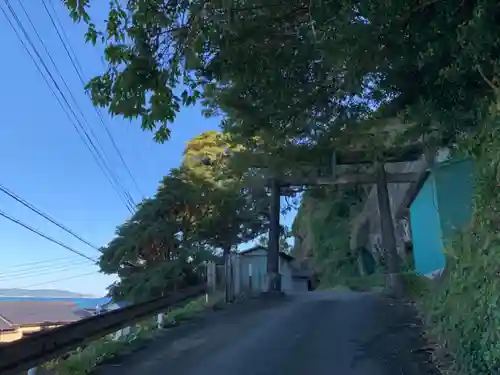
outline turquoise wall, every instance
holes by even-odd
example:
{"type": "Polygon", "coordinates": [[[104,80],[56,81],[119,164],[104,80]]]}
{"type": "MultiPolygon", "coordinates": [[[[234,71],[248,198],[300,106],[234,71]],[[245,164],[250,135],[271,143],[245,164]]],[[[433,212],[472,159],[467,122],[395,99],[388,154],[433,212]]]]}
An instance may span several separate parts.
{"type": "Polygon", "coordinates": [[[413,253],[416,273],[420,275],[425,275],[445,267],[445,257],[442,251],[443,245],[440,221],[437,205],[436,189],[434,176],[431,174],[426,181],[414,201],[410,207],[410,217],[413,245],[413,253]]]}
{"type": "Polygon", "coordinates": [[[446,261],[443,250],[446,240],[452,236],[455,231],[459,230],[470,221],[472,213],[472,201],[474,185],[473,163],[470,159],[461,161],[447,162],[439,165],[434,168],[410,208],[410,216],[413,244],[413,251],[416,270],[417,274],[424,275],[434,272],[445,267],[446,261]]]}
{"type": "Polygon", "coordinates": [[[474,173],[472,160],[463,160],[465,161],[451,162],[441,165],[435,172],[438,205],[440,212],[440,220],[442,233],[445,240],[453,236],[453,233],[463,228],[463,226],[469,223],[472,216],[472,206],[474,173]]]}

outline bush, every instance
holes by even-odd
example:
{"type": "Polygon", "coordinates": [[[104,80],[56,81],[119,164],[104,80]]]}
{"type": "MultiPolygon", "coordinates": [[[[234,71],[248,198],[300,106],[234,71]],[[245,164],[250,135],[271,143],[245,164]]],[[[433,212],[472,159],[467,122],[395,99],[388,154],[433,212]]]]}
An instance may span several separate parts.
{"type": "Polygon", "coordinates": [[[401,280],[403,285],[403,289],[405,293],[405,295],[414,300],[423,298],[425,296],[429,293],[432,286],[432,280],[422,276],[417,275],[413,272],[407,272],[401,274],[401,280]]]}
{"type": "Polygon", "coordinates": [[[487,231],[469,229],[453,241],[447,249],[447,269],[441,280],[435,283],[434,288],[422,298],[421,304],[432,338],[438,342],[438,359],[448,365],[448,371],[457,374],[489,375],[498,373],[500,368],[500,310],[498,305],[500,296],[500,239],[487,231]]]}
{"type": "Polygon", "coordinates": [[[345,285],[353,291],[370,291],[383,289],[385,285],[385,279],[384,275],[379,273],[375,273],[375,274],[358,277],[352,277],[345,280],[345,285]]]}

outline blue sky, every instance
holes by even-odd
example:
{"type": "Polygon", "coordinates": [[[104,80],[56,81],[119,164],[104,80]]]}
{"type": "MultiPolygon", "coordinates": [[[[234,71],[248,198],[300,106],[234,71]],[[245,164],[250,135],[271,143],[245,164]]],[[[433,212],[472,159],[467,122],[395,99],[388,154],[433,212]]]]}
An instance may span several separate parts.
{"type": "MultiPolygon", "coordinates": [[[[0,116],[0,183],[67,226],[86,239],[99,246],[104,245],[113,237],[115,228],[127,218],[129,213],[83,144],[1,12],[0,30],[5,58],[0,59],[0,68],[2,72],[0,116]]],[[[113,278],[98,273],[98,268],[89,262],[7,220],[0,218],[0,288],[26,287],[31,289],[44,288],[56,288],[97,295],[102,295],[113,278]]],[[[173,125],[171,140],[162,145],[153,142],[151,133],[142,132],[138,123],[106,116],[112,134],[142,192],[147,196],[154,193],[161,178],[180,162],[185,142],[203,131],[217,129],[220,120],[202,118],[199,107],[183,109],[173,125]]],[[[45,11],[40,0],[33,0],[24,3],[32,20],[64,77],[120,176],[135,199],[139,201],[140,197],[122,166],[92,107],[45,11]]],[[[3,194],[0,194],[0,209],[22,221],[92,257],[97,256],[97,252],[41,218],[3,194]]],[[[83,28],[72,23],[60,1],[52,0],[87,78],[100,73],[103,67],[99,49],[84,43],[83,28]]],[[[39,49],[43,52],[21,9],[17,0],[10,0],[39,49]]],[[[94,8],[93,12],[102,18],[106,9],[94,8]]],[[[284,222],[289,225],[293,215],[289,215],[284,222]]]]}

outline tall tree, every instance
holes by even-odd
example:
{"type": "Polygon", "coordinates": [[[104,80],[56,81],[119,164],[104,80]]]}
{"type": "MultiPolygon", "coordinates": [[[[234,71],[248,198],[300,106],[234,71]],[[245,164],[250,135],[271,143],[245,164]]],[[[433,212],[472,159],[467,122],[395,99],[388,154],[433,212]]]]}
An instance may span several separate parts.
{"type": "Polygon", "coordinates": [[[237,150],[238,146],[231,145],[226,135],[215,132],[205,132],[187,143],[181,168],[173,169],[162,181],[155,196],[142,202],[133,216],[117,229],[117,236],[104,248],[100,263],[102,271],[109,274],[117,273],[121,280],[111,286],[110,291],[117,298],[139,299],[161,295],[166,292],[201,282],[203,264],[218,250],[223,250],[226,259],[231,248],[253,239],[265,230],[267,217],[261,214],[259,202],[267,203],[249,195],[250,191],[243,186],[243,174],[227,166],[230,161],[228,150],[237,150]]]}
{"type": "Polygon", "coordinates": [[[210,250],[196,242],[193,227],[204,213],[204,207],[199,204],[198,192],[195,186],[183,180],[181,170],[172,170],[169,176],[164,178],[156,195],[140,204],[135,214],[117,229],[117,235],[104,249],[100,261],[102,271],[109,274],[117,273],[120,280],[110,287],[111,294],[117,298],[125,298],[136,300],[161,295],[165,292],[184,287],[190,284],[199,282],[201,262],[209,259],[210,250]]]}
{"type": "Polygon", "coordinates": [[[189,142],[186,148],[183,165],[189,170],[192,180],[196,181],[201,192],[203,203],[208,209],[207,213],[201,218],[197,227],[197,234],[203,243],[214,248],[222,249],[225,268],[225,288],[226,300],[230,299],[230,282],[232,278],[230,274],[231,265],[229,256],[231,249],[235,249],[239,244],[250,241],[263,232],[267,226],[268,217],[263,211],[267,205],[267,195],[256,196],[247,186],[248,175],[246,170],[237,168],[242,164],[231,162],[235,155],[243,151],[241,146],[235,145],[227,134],[213,131],[203,133],[189,142]]]}

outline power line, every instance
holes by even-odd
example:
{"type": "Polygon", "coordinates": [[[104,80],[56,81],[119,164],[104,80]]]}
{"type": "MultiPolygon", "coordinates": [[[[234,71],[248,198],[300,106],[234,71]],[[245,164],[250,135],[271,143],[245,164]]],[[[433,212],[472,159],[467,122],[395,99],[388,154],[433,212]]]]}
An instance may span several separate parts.
{"type": "Polygon", "coordinates": [[[73,279],[82,277],[95,274],[96,274],[100,273],[95,271],[93,272],[92,272],[76,275],[69,277],[56,279],[38,283],[34,284],[27,285],[19,287],[21,289],[29,288],[33,287],[47,284],[57,282],[73,279]]]}
{"type": "Polygon", "coordinates": [[[1,184],[0,185],[0,191],[4,193],[23,205],[47,220],[87,245],[100,252],[101,252],[99,247],[86,240],[77,234],[73,231],[51,217],[47,214],[43,212],[30,203],[25,200],[13,192],[11,191],[1,184]]]}
{"type": "Polygon", "coordinates": [[[48,268],[53,267],[67,266],[75,263],[76,262],[87,261],[83,259],[77,259],[73,256],[69,256],[58,260],[57,259],[51,262],[47,261],[43,262],[34,262],[34,264],[26,263],[18,265],[13,267],[8,265],[4,265],[4,268],[8,270],[5,272],[0,272],[0,276],[8,274],[16,274],[36,270],[48,268]]]}
{"type": "Polygon", "coordinates": [[[76,264],[72,265],[67,265],[64,267],[59,267],[52,269],[44,269],[39,272],[38,270],[34,270],[22,274],[6,275],[0,275],[0,281],[9,281],[14,280],[31,278],[35,276],[53,275],[57,273],[61,273],[69,271],[74,271],[81,268],[85,264],[76,264]]]}
{"type": "MultiPolygon", "coordinates": [[[[65,96],[60,89],[57,83],[48,69],[42,58],[30,38],[19,19],[10,5],[11,4],[7,4],[10,10],[27,39],[42,64],[69,108],[72,111],[73,115],[85,134],[82,133],[64,105],[56,93],[31,52],[24,42],[22,38],[5,11],[1,6],[0,9],[4,15],[24,48],[34,63],[39,72],[66,115],[77,132],[81,139],[88,149],[96,162],[105,176],[119,195],[125,205],[130,212],[133,213],[133,205],[131,205],[122,197],[114,183],[110,178],[108,174],[101,164],[101,161],[96,156],[92,150],[91,145],[95,150],[95,146],[83,127],[81,123],[69,104],[65,96]],[[87,138],[90,144],[88,144],[86,138],[87,138]]],[[[5,0],[6,4],[9,0],[5,0]]]]}
{"type": "Polygon", "coordinates": [[[89,264],[85,260],[81,260],[78,262],[74,262],[69,264],[63,265],[35,268],[21,272],[13,273],[0,273],[0,281],[5,280],[13,280],[29,278],[35,276],[51,275],[57,272],[64,272],[73,270],[89,264]]]}
{"type": "Polygon", "coordinates": [[[66,257],[56,258],[33,262],[24,263],[11,265],[6,265],[9,269],[16,268],[22,268],[26,266],[30,266],[48,263],[50,263],[68,260],[73,259],[73,257],[72,256],[68,256],[66,257]]]}
{"type": "Polygon", "coordinates": [[[36,234],[74,253],[96,264],[97,260],[92,258],[77,250],[53,238],[26,224],[15,218],[0,210],[0,216],[1,216],[15,223],[36,234]]]}
{"type": "Polygon", "coordinates": [[[135,203],[130,199],[130,195],[119,182],[108,165],[90,137],[73,109],[50,71],[44,61],[16,13],[10,4],[9,0],[4,0],[7,6],[9,11],[24,35],[52,82],[73,115],[73,119],[51,85],[36,60],[12,22],[4,8],[0,7],[2,12],[24,48],[32,60],[40,74],[56,99],[73,126],[103,173],[117,193],[131,214],[133,214],[135,203]],[[122,187],[124,198],[118,190],[118,187],[122,187]]]}
{"type": "Polygon", "coordinates": [[[133,208],[135,205],[133,198],[120,181],[118,177],[114,175],[105,159],[105,154],[104,149],[100,143],[98,138],[93,131],[91,126],[87,118],[84,114],[67,83],[50,53],[43,40],[38,32],[21,0],[18,1],[35,34],[50,60],[63,84],[66,88],[73,102],[76,106],[88,129],[92,137],[95,138],[98,147],[100,147],[102,156],[80,122],[75,113],[67,101],[64,95],[44,62],[42,58],[28,34],[25,30],[21,20],[19,18],[11,5],[9,0],[5,0],[6,3],[11,13],[17,22],[31,46],[34,50],[52,80],[68,106],[77,120],[86,137],[89,141],[115,183],[121,188],[127,199],[133,208]]]}
{"type": "MultiPolygon", "coordinates": [[[[84,77],[84,73],[78,58],[72,47],[68,37],[53,5],[52,1],[49,1],[53,12],[57,20],[57,25],[52,15],[47,6],[46,0],[41,0],[47,14],[71,62],[73,67],[77,74],[84,89],[86,85],[86,80],[84,77]],[[61,33],[59,30],[60,27],[61,33]]],[[[145,197],[133,176],[130,169],[125,161],[123,156],[116,143],[107,125],[104,120],[104,117],[101,110],[92,105],[95,111],[100,120],[102,126],[107,134],[127,173],[141,196],[145,197]]],[[[86,91],[87,96],[91,99],[90,94],[86,91]]]]}
{"type": "MultiPolygon", "coordinates": [[[[61,30],[63,36],[66,43],[63,42],[63,45],[67,45],[69,49],[74,60],[72,58],[71,60],[76,62],[77,67],[77,73],[82,80],[84,75],[83,69],[77,56],[73,49],[68,36],[59,17],[55,8],[52,0],[48,0],[56,21],[58,25],[61,30]]],[[[51,18],[52,23],[54,24],[53,20],[50,13],[47,8],[45,0],[41,0],[47,12],[51,18]]],[[[58,31],[57,29],[56,27],[56,31],[58,31]]]]}

